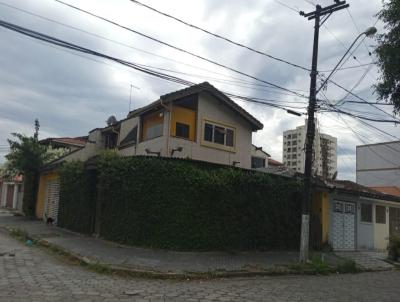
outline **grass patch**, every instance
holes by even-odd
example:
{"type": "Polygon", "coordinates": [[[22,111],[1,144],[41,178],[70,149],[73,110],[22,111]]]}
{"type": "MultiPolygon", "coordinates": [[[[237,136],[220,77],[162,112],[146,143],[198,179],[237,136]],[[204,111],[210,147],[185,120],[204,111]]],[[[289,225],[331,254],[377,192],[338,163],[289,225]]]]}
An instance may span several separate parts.
{"type": "Polygon", "coordinates": [[[357,273],[361,271],[361,270],[357,265],[355,262],[356,261],[345,259],[347,260],[345,260],[337,265],[335,269],[337,273],[357,273]]]}
{"type": "Polygon", "coordinates": [[[20,241],[25,243],[26,241],[26,240],[30,239],[29,235],[26,231],[19,229],[14,229],[10,228],[9,231],[10,236],[11,236],[16,239],[20,241]]]}
{"type": "Polygon", "coordinates": [[[326,275],[334,272],[334,268],[326,263],[326,262],[319,257],[313,257],[311,261],[306,263],[294,263],[289,265],[288,268],[299,274],[311,274],[326,275]]]}

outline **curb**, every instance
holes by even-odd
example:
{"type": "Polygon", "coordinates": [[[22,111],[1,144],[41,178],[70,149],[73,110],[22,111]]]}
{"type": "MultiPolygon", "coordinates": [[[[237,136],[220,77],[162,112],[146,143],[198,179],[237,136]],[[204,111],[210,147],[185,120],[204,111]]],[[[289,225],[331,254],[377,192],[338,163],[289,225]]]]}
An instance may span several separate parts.
{"type": "MultiPolygon", "coordinates": [[[[17,239],[25,242],[26,239],[30,239],[39,247],[46,249],[46,252],[55,254],[58,256],[73,262],[78,265],[101,274],[109,274],[124,277],[131,277],[153,279],[189,280],[206,280],[228,278],[243,278],[273,276],[308,275],[319,275],[335,274],[334,270],[325,274],[320,274],[310,269],[306,269],[302,271],[298,271],[284,266],[277,266],[268,270],[250,271],[243,270],[231,271],[219,271],[197,272],[166,272],[143,269],[138,269],[119,266],[103,263],[75,253],[68,250],[56,244],[50,242],[42,238],[35,238],[24,230],[17,228],[13,228],[8,226],[0,225],[0,229],[6,231],[8,235],[17,239]],[[13,232],[21,232],[23,237],[16,236],[13,232]]],[[[359,273],[366,272],[371,272],[371,270],[362,269],[359,273]]]]}

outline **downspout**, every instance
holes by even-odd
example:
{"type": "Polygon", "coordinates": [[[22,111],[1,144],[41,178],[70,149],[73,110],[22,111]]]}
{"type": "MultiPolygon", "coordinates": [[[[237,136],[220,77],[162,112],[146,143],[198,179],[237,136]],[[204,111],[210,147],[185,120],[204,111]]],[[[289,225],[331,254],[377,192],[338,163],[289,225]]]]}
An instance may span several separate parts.
{"type": "Polygon", "coordinates": [[[172,107],[172,102],[169,108],[167,105],[163,104],[162,98],[161,97],[160,102],[161,106],[167,111],[169,112],[169,119],[167,129],[166,146],[166,155],[168,158],[169,154],[169,147],[170,133],[171,127],[172,115],[172,111],[170,107],[172,107]]]}

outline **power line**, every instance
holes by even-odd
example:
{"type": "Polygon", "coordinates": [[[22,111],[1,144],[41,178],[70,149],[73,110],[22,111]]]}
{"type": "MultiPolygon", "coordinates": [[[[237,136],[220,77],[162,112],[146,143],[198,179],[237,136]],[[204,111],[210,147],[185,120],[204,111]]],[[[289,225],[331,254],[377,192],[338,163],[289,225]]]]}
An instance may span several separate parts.
{"type": "Polygon", "coordinates": [[[77,7],[59,0],[55,0],[56,2],[74,9],[106,22],[126,30],[146,38],[158,43],[174,49],[181,52],[185,53],[202,60],[215,65],[226,69],[236,73],[258,81],[291,93],[299,97],[308,98],[308,97],[304,95],[270,82],[251,75],[236,69],[209,59],[191,52],[184,49],[165,42],[146,34],[140,32],[131,28],[125,26],[118,23],[77,7]]]}
{"type": "MultiPolygon", "coordinates": [[[[233,83],[241,83],[249,85],[269,88],[276,89],[275,87],[271,87],[264,84],[247,81],[240,78],[229,76],[225,74],[214,71],[201,67],[193,65],[177,60],[160,55],[138,48],[119,41],[114,40],[98,34],[84,30],[80,28],[66,24],[56,20],[48,18],[43,16],[21,8],[1,2],[0,1],[0,5],[19,11],[24,13],[41,19],[71,29],[84,33],[91,36],[129,48],[143,53],[170,61],[175,63],[205,71],[210,73],[219,75],[224,77],[228,79],[232,79],[236,81],[226,80],[224,81],[230,81],[233,83]]],[[[291,88],[291,90],[298,91],[306,91],[298,89],[291,88]]]]}
{"type": "Polygon", "coordinates": [[[372,104],[366,100],[355,94],[351,91],[342,86],[331,79],[329,79],[329,82],[349,93],[351,95],[355,97],[361,101],[367,104],[368,104],[376,109],[393,118],[394,120],[395,121],[391,121],[396,123],[400,122],[400,120],[383,110],[375,105],[372,104]]]}
{"type": "Polygon", "coordinates": [[[208,30],[192,24],[185,21],[181,19],[161,11],[155,8],[136,0],[129,0],[136,4],[146,8],[150,10],[166,17],[174,20],[178,22],[194,29],[198,30],[222,40],[237,46],[248,50],[258,54],[269,58],[289,65],[307,71],[311,71],[307,68],[299,65],[277,57],[271,55],[265,52],[260,51],[248,46],[218,34],[212,32],[208,30]]]}
{"type": "MultiPolygon", "coordinates": [[[[76,45],[35,31],[31,30],[0,20],[0,26],[19,33],[37,40],[52,44],[66,49],[70,49],[79,52],[88,54],[110,60],[139,71],[161,79],[177,83],[182,85],[189,86],[195,85],[195,83],[168,74],[157,72],[134,63],[120,59],[76,45]]],[[[286,107],[277,104],[273,104],[274,100],[266,100],[249,97],[235,94],[228,92],[223,92],[226,94],[234,98],[249,102],[267,105],[268,106],[288,111],[290,107],[286,107]]]]}

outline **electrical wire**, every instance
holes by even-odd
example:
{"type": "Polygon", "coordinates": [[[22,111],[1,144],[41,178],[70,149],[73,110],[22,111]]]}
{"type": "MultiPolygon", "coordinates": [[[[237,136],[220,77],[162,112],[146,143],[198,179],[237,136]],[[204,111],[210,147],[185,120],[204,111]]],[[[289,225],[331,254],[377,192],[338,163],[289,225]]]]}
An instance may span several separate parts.
{"type": "MultiPolygon", "coordinates": [[[[178,77],[172,76],[168,74],[154,71],[150,69],[131,62],[120,59],[95,51],[50,36],[10,23],[0,20],[0,26],[5,28],[44,42],[64,48],[110,60],[144,73],[165,80],[177,83],[186,86],[191,86],[196,84],[194,83],[178,77]]],[[[274,101],[272,100],[258,99],[250,97],[239,95],[228,92],[223,92],[229,96],[244,101],[267,105],[268,106],[281,109],[287,111],[291,106],[288,107],[273,103],[274,101]]]]}
{"type": "Polygon", "coordinates": [[[258,54],[269,58],[289,65],[309,72],[310,69],[277,57],[271,55],[265,52],[260,51],[248,46],[221,35],[212,32],[208,30],[192,24],[188,22],[176,17],[161,11],[155,8],[136,0],[128,0],[138,5],[146,8],[150,10],[166,17],[174,20],[182,24],[194,29],[198,30],[222,40],[237,46],[248,50],[258,54]]]}
{"type": "MultiPolygon", "coordinates": [[[[143,53],[170,61],[178,64],[205,71],[210,73],[219,75],[224,77],[227,79],[224,81],[229,81],[233,83],[237,83],[244,84],[251,86],[264,87],[272,89],[277,89],[274,87],[270,87],[270,85],[267,85],[244,80],[243,79],[230,76],[198,66],[197,66],[180,61],[150,52],[119,41],[114,40],[98,34],[84,30],[80,28],[66,24],[56,20],[49,18],[43,16],[21,8],[2,2],[0,2],[0,5],[10,8],[41,19],[58,25],[84,33],[91,36],[129,48],[143,53]]],[[[291,88],[291,90],[304,92],[308,92],[303,90],[291,88]]],[[[274,92],[278,94],[280,92],[274,92]]]]}
{"type": "Polygon", "coordinates": [[[289,92],[299,97],[308,99],[308,97],[304,95],[289,89],[273,83],[259,78],[236,69],[228,66],[194,53],[155,38],[123,25],[88,11],[72,5],[59,0],[53,0],[61,4],[81,12],[113,25],[121,28],[141,36],[168,47],[172,48],[183,53],[190,55],[199,59],[215,65],[231,71],[236,73],[269,85],[273,87],[281,89],[281,90],[289,92]]]}

